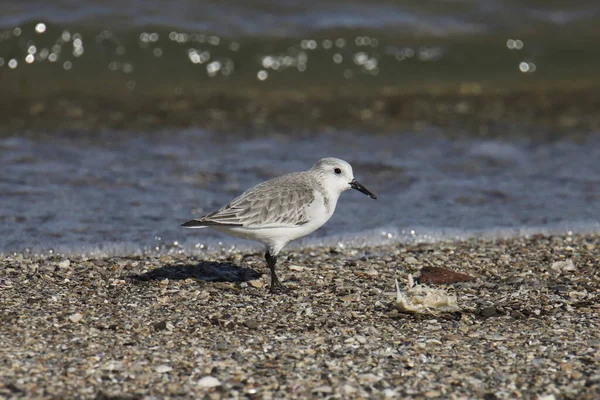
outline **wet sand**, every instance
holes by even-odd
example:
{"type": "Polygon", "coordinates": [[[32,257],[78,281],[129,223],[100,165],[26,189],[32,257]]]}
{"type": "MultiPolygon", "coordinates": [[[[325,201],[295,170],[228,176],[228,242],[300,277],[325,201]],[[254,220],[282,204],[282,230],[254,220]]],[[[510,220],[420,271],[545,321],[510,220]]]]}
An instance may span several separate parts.
{"type": "Polygon", "coordinates": [[[388,396],[419,398],[496,398],[591,399],[600,397],[600,308],[598,304],[600,236],[536,237],[532,238],[411,245],[398,245],[356,249],[318,248],[286,251],[279,266],[280,278],[292,289],[289,295],[270,295],[267,290],[269,276],[261,255],[217,254],[204,257],[176,255],[101,258],[15,255],[2,258],[0,269],[0,337],[0,398],[86,398],[109,399],[157,398],[280,398],[284,397],[381,398],[388,396]],[[406,315],[394,308],[394,278],[406,283],[408,274],[417,275],[434,267],[449,269],[473,277],[454,284],[435,285],[457,296],[460,312],[435,315],[406,315]]]}

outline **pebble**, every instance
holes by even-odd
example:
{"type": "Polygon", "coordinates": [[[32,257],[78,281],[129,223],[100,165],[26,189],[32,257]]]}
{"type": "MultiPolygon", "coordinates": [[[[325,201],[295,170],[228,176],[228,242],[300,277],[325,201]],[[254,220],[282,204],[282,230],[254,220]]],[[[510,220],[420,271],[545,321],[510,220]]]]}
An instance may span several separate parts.
{"type": "Polygon", "coordinates": [[[261,325],[255,320],[246,320],[244,323],[245,326],[250,329],[256,329],[261,325]]]}
{"type": "Polygon", "coordinates": [[[354,386],[347,384],[346,384],[341,387],[341,393],[347,395],[351,395],[357,392],[357,390],[354,386]]]}
{"type": "Polygon", "coordinates": [[[218,379],[212,376],[206,376],[197,381],[197,385],[202,388],[211,388],[221,386],[221,381],[218,379]]]}
{"type": "Polygon", "coordinates": [[[492,306],[488,306],[481,309],[480,313],[481,315],[482,316],[487,318],[497,316],[499,315],[496,308],[492,306]]]}
{"type": "Polygon", "coordinates": [[[347,302],[356,302],[360,300],[360,295],[356,294],[351,294],[341,297],[341,299],[342,301],[347,302]]]}
{"type": "Polygon", "coordinates": [[[321,385],[323,386],[318,386],[313,388],[312,391],[314,393],[322,393],[326,394],[334,392],[333,391],[332,387],[328,385],[321,385]]]}
{"type": "MultiPolygon", "coordinates": [[[[155,255],[120,257],[69,257],[69,267],[56,268],[63,257],[10,256],[0,259],[0,290],[3,308],[0,327],[3,349],[9,357],[0,372],[0,396],[27,398],[99,398],[103,396],[153,398],[284,398],[288,397],[367,398],[401,397],[412,398],[536,398],[558,394],[585,399],[597,398],[600,386],[596,365],[598,336],[593,327],[600,308],[600,281],[596,278],[600,247],[600,236],[570,236],[570,249],[565,257],[565,237],[480,240],[408,246],[393,244],[350,251],[319,248],[304,250],[286,249],[286,256],[305,268],[280,276],[291,293],[274,296],[268,292],[269,272],[259,278],[260,288],[240,290],[247,275],[230,272],[233,282],[199,280],[192,270],[177,265],[198,265],[198,258],[173,253],[167,266],[155,255]],[[406,260],[412,251],[418,252],[418,266],[436,266],[479,279],[442,288],[457,298],[460,311],[426,316],[394,312],[395,278],[404,283],[415,270],[406,260]],[[571,260],[578,271],[559,274],[550,268],[555,260],[571,260]],[[378,273],[375,280],[365,272],[371,269],[378,273]],[[37,274],[30,274],[28,266],[36,264],[37,274]]],[[[202,262],[214,263],[214,267],[247,264],[236,253],[202,254],[202,262]]]]}
{"type": "Polygon", "coordinates": [[[357,335],[359,336],[355,336],[354,338],[357,342],[361,344],[365,344],[367,342],[367,338],[363,336],[357,335]]]}
{"type": "Polygon", "coordinates": [[[558,272],[572,272],[577,270],[576,266],[575,265],[571,259],[567,259],[569,260],[555,262],[551,265],[551,269],[558,272]]]}
{"type": "Polygon", "coordinates": [[[229,348],[229,344],[225,341],[219,341],[217,344],[217,349],[220,350],[227,350],[229,348]]]}
{"type": "Polygon", "coordinates": [[[74,323],[77,323],[81,321],[83,317],[84,316],[80,313],[76,313],[69,316],[69,320],[74,323]]]}
{"type": "Polygon", "coordinates": [[[365,373],[367,374],[362,374],[358,376],[358,381],[362,384],[372,384],[381,380],[381,378],[376,375],[372,373],[365,373]]]}
{"type": "Polygon", "coordinates": [[[163,365],[158,365],[155,369],[156,372],[160,374],[169,372],[173,370],[173,368],[172,367],[168,365],[162,364],[163,365]]]}
{"type": "Polygon", "coordinates": [[[265,285],[264,281],[261,279],[258,279],[254,280],[250,280],[246,282],[251,286],[255,288],[263,288],[265,285]]]}
{"type": "Polygon", "coordinates": [[[162,321],[157,322],[152,325],[155,330],[159,331],[167,329],[167,322],[166,320],[162,320],[162,321]]]}

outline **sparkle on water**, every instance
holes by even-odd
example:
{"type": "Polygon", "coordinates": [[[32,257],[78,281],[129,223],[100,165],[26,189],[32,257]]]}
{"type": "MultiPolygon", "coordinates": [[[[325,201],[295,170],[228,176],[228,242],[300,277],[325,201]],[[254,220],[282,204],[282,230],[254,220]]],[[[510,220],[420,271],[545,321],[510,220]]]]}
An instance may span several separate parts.
{"type": "MultiPolygon", "coordinates": [[[[76,64],[76,59],[85,58],[88,51],[95,57],[104,53],[110,58],[105,63],[110,71],[132,74],[136,69],[136,63],[142,62],[147,63],[164,58],[168,43],[187,47],[185,52],[169,53],[169,61],[186,54],[190,64],[202,66],[204,76],[208,78],[226,78],[236,73],[236,55],[242,48],[240,41],[229,40],[214,34],[197,32],[171,31],[165,34],[155,31],[143,31],[139,33],[137,43],[125,43],[120,35],[109,30],[103,30],[94,35],[88,44],[81,33],[40,22],[30,30],[17,27],[0,32],[0,42],[14,37],[25,38],[26,42],[22,56],[0,61],[0,67],[6,65],[13,70],[20,66],[19,60],[23,60],[23,66],[43,62],[58,63],[64,72],[72,70],[76,64]],[[132,52],[136,54],[148,52],[153,58],[126,57],[132,52]],[[35,42],[43,39],[44,45],[35,42]],[[64,51],[67,44],[70,50],[64,51]]],[[[263,54],[255,66],[255,76],[258,81],[270,80],[280,72],[303,73],[309,70],[311,60],[314,56],[322,63],[324,53],[341,77],[348,79],[376,75],[394,68],[394,62],[404,62],[413,59],[423,63],[443,61],[448,50],[441,46],[399,47],[390,44],[383,45],[377,37],[366,35],[348,37],[334,37],[322,39],[305,38],[281,51],[263,54]]],[[[518,70],[523,73],[534,73],[538,65],[532,58],[518,63],[518,70]]],[[[525,47],[522,39],[510,39],[506,41],[505,48],[515,51],[523,51],[525,47]]]]}

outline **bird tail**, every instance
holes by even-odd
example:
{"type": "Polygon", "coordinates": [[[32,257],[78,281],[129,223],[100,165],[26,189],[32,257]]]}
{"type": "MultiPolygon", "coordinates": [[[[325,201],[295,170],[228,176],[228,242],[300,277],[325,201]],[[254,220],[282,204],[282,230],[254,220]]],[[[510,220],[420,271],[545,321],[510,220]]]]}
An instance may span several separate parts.
{"type": "Polygon", "coordinates": [[[186,222],[181,225],[182,227],[193,228],[204,228],[209,226],[206,221],[198,220],[191,220],[187,222],[186,222]]]}

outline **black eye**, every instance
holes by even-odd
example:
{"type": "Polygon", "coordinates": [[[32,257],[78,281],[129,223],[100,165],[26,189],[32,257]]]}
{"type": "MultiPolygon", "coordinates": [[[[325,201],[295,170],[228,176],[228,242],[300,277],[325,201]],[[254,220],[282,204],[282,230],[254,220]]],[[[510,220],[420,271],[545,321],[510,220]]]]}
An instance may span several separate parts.
{"type": "Polygon", "coordinates": [[[335,174],[341,174],[341,172],[342,172],[340,168],[335,168],[334,170],[335,174]]]}

